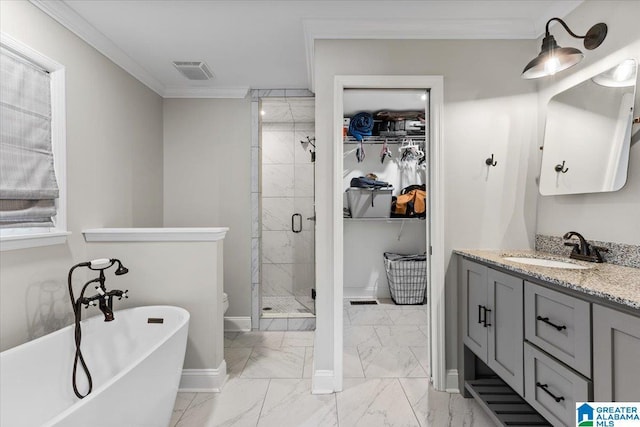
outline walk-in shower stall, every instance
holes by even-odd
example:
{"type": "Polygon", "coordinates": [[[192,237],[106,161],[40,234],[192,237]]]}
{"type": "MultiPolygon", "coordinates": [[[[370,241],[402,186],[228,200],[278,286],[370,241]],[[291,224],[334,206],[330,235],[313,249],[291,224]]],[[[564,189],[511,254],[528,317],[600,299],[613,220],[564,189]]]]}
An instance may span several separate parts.
{"type": "Polygon", "coordinates": [[[259,235],[254,262],[259,270],[258,292],[254,292],[254,307],[258,309],[259,322],[252,321],[253,329],[272,330],[310,330],[315,328],[314,304],[315,290],[315,258],[314,254],[315,228],[314,190],[315,160],[314,97],[260,97],[257,104],[258,110],[259,159],[257,176],[259,181],[257,202],[258,200],[259,235]]]}

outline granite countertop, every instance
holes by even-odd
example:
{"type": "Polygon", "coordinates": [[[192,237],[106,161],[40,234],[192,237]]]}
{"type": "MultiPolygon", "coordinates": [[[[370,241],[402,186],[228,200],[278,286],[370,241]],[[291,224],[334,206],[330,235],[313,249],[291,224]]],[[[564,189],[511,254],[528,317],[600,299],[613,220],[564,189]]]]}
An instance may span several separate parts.
{"type": "Polygon", "coordinates": [[[595,263],[579,261],[548,253],[530,250],[454,250],[454,253],[517,273],[522,274],[583,293],[627,306],[636,310],[640,310],[640,269],[604,263],[595,263]],[[514,256],[540,258],[569,262],[590,267],[589,269],[567,269],[537,266],[513,262],[502,258],[514,256]]]}

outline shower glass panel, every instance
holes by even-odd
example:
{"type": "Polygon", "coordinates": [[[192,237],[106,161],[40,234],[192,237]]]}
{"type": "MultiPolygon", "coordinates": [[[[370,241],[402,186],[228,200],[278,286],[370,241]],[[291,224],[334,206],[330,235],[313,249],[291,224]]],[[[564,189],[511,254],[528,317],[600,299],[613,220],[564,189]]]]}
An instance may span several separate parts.
{"type": "Polygon", "coordinates": [[[277,317],[281,315],[310,315],[315,313],[311,290],[315,287],[314,245],[315,235],[314,200],[314,154],[315,150],[314,107],[314,98],[262,98],[261,103],[261,154],[262,257],[261,264],[262,316],[277,317]]]}
{"type": "Polygon", "coordinates": [[[295,229],[300,231],[294,234],[294,270],[293,290],[296,301],[312,313],[315,314],[314,300],[311,295],[315,288],[315,209],[314,205],[315,147],[315,132],[313,124],[296,125],[295,136],[295,142],[301,146],[296,148],[296,161],[294,173],[294,209],[301,223],[301,227],[295,229]]]}

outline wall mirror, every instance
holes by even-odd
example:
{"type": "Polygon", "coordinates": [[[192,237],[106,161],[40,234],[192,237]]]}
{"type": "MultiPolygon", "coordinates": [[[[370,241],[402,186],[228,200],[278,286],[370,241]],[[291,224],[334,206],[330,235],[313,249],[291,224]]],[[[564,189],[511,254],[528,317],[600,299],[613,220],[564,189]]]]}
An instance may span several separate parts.
{"type": "Polygon", "coordinates": [[[627,59],[613,67],[581,83],[555,95],[548,104],[544,138],[544,144],[540,180],[540,194],[545,195],[575,194],[618,191],[626,182],[630,147],[637,74],[637,60],[627,59]]]}

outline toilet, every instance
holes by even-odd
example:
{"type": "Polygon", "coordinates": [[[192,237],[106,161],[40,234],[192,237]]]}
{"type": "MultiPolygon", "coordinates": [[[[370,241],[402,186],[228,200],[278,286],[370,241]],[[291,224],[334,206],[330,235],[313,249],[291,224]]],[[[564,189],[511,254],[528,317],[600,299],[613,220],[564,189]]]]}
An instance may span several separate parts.
{"type": "Polygon", "coordinates": [[[229,296],[225,293],[223,293],[223,304],[224,310],[223,308],[223,313],[227,313],[226,312],[229,306],[228,297],[229,296]]]}

